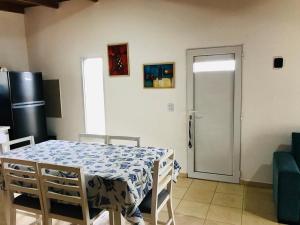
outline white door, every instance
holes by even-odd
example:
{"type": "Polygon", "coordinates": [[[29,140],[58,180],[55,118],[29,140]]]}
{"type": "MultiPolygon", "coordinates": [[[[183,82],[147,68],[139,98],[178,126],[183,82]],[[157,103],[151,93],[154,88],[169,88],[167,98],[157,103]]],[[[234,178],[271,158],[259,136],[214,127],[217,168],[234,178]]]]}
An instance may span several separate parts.
{"type": "Polygon", "coordinates": [[[223,47],[215,48],[195,49],[187,51],[187,91],[188,113],[188,173],[189,177],[196,178],[229,182],[238,183],[240,178],[240,129],[241,107],[241,68],[242,46],[235,46],[233,47],[223,47]]]}

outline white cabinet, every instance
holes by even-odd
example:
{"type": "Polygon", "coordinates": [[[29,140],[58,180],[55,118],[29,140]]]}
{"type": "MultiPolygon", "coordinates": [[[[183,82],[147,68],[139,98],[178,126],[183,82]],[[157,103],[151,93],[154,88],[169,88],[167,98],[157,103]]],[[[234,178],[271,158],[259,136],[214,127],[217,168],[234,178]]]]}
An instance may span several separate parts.
{"type": "Polygon", "coordinates": [[[9,150],[10,149],[3,149],[1,144],[9,141],[8,129],[9,131],[10,127],[1,127],[0,125],[0,153],[2,153],[9,150]]]}

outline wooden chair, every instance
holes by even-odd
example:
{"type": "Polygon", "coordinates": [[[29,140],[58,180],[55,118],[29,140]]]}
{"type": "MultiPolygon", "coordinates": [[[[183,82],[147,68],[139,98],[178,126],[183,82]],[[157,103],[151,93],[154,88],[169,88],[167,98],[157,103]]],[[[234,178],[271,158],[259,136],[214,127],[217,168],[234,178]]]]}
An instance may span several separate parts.
{"type": "MultiPolygon", "coordinates": [[[[79,134],[79,141],[82,142],[96,143],[100,143],[107,144],[108,142],[108,136],[106,135],[100,135],[90,134],[83,133],[79,134]]],[[[110,224],[113,225],[113,215],[111,211],[109,212],[110,224]]]]}
{"type": "Polygon", "coordinates": [[[100,143],[106,144],[108,143],[107,139],[107,135],[102,135],[88,134],[82,133],[80,134],[79,135],[79,141],[82,142],[100,143]]]}
{"type": "MultiPolygon", "coordinates": [[[[11,159],[5,158],[1,158],[3,175],[5,180],[5,186],[7,194],[6,200],[10,209],[10,216],[9,220],[11,225],[16,225],[16,210],[21,210],[26,212],[35,214],[38,223],[40,223],[40,218],[43,214],[44,211],[42,199],[41,188],[38,174],[37,163],[30,161],[11,159]],[[14,168],[10,166],[14,164],[14,168]]],[[[30,213],[28,216],[32,216],[30,213]]]]}
{"type": "Polygon", "coordinates": [[[153,186],[152,191],[150,191],[139,206],[139,208],[143,214],[144,220],[149,222],[150,224],[157,225],[157,223],[170,225],[171,224],[175,225],[174,215],[172,203],[172,186],[173,180],[172,180],[174,164],[174,150],[169,150],[166,156],[159,160],[154,162],[153,179],[153,186]],[[168,212],[169,218],[167,222],[158,221],[158,215],[165,205],[167,205],[168,212]]]}
{"type": "Polygon", "coordinates": [[[44,218],[44,224],[52,224],[52,219],[56,219],[68,222],[72,224],[88,225],[92,224],[101,214],[103,210],[99,209],[89,208],[87,198],[85,179],[82,167],[80,168],[49,164],[39,163],[38,166],[40,177],[41,188],[45,211],[44,218]],[[61,177],[63,173],[67,177],[61,177]],[[51,175],[47,172],[51,171],[51,175]]]}
{"type": "MultiPolygon", "coordinates": [[[[19,144],[25,142],[29,142],[30,147],[31,146],[35,145],[34,137],[32,136],[28,136],[30,137],[26,137],[18,139],[17,139],[3,143],[2,146],[2,151],[4,152],[0,152],[2,154],[10,150],[10,146],[17,144],[19,144]]],[[[24,146],[26,146],[25,144],[24,146]]]]}
{"type": "Polygon", "coordinates": [[[134,144],[135,147],[140,147],[140,137],[136,137],[124,136],[115,136],[109,135],[107,136],[108,144],[112,144],[112,140],[125,141],[130,141],[135,142],[135,146],[134,144]]]}

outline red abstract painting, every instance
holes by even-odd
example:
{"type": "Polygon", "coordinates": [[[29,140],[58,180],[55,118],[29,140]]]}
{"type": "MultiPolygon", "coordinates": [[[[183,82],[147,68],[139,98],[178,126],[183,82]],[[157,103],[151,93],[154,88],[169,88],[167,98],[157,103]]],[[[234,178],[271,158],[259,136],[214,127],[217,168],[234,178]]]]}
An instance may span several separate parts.
{"type": "Polygon", "coordinates": [[[128,45],[126,42],[125,44],[121,44],[111,45],[108,46],[108,52],[109,68],[109,72],[110,76],[127,75],[129,75],[129,68],[128,49],[128,45]]]}

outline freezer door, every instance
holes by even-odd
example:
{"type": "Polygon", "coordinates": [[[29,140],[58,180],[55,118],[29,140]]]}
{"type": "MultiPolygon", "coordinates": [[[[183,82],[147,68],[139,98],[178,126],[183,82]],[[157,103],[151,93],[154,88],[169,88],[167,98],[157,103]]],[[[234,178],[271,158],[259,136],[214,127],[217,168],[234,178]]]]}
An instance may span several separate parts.
{"type": "Polygon", "coordinates": [[[13,117],[13,138],[15,139],[24,137],[29,136],[34,136],[35,138],[36,143],[39,143],[44,141],[47,140],[46,120],[45,117],[45,105],[41,103],[42,104],[24,105],[15,105],[12,107],[13,117]]]}
{"type": "Polygon", "coordinates": [[[9,80],[10,84],[11,100],[12,104],[21,103],[29,103],[38,101],[42,101],[44,100],[43,93],[43,86],[42,75],[41,73],[19,72],[9,72],[9,80]]]}

